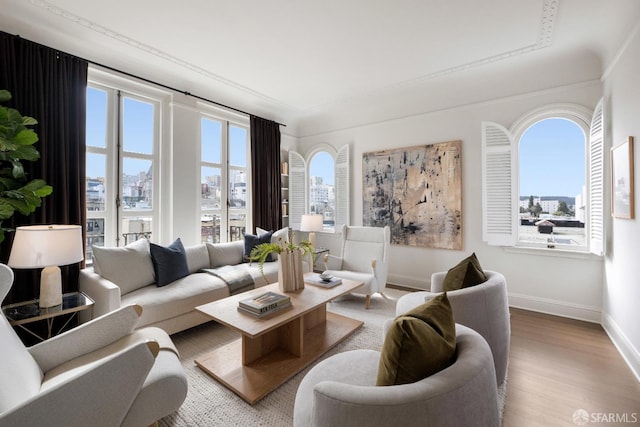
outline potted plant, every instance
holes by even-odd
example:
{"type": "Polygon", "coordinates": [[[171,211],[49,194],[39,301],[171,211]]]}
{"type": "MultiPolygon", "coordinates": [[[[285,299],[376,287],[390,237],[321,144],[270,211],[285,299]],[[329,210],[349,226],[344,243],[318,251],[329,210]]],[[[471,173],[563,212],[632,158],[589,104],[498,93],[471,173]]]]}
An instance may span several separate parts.
{"type": "MultiPolygon", "coordinates": [[[[28,181],[21,160],[32,161],[37,161],[41,157],[33,144],[38,141],[38,137],[34,130],[27,127],[37,124],[36,119],[26,116],[22,116],[17,110],[0,105],[0,243],[4,240],[6,231],[12,230],[1,225],[3,221],[13,216],[16,210],[25,216],[34,212],[36,208],[41,206],[41,199],[52,193],[53,189],[43,179],[36,179],[28,181]]],[[[0,102],[5,102],[11,100],[11,94],[6,90],[0,90],[0,102]]]]}
{"type": "Polygon", "coordinates": [[[259,269],[264,278],[263,266],[269,256],[277,253],[279,266],[278,271],[278,281],[280,290],[284,292],[289,292],[304,288],[304,282],[302,266],[302,257],[313,253],[313,245],[308,241],[301,241],[298,245],[291,242],[286,242],[281,239],[276,243],[272,242],[259,244],[252,249],[249,260],[259,262],[259,269]]]}

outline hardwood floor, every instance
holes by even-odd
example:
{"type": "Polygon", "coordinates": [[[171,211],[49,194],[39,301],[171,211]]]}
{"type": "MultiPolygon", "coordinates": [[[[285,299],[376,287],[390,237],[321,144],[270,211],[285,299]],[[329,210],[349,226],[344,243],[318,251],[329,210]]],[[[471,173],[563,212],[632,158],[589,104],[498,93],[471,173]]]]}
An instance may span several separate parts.
{"type": "Polygon", "coordinates": [[[503,421],[505,427],[598,425],[609,426],[640,425],[640,384],[600,325],[511,308],[511,325],[512,329],[508,376],[507,396],[503,421]],[[586,424],[573,421],[574,413],[582,408],[589,418],[586,424]]]}

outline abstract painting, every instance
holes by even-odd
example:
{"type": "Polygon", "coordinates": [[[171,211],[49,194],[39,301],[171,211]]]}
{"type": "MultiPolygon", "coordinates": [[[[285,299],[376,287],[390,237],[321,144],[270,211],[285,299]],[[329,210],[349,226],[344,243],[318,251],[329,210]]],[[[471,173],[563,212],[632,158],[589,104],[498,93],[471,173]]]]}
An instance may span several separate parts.
{"type": "Polygon", "coordinates": [[[368,226],[391,226],[391,244],[458,250],[462,250],[462,219],[461,140],[434,144],[363,153],[363,225],[368,226]]]}

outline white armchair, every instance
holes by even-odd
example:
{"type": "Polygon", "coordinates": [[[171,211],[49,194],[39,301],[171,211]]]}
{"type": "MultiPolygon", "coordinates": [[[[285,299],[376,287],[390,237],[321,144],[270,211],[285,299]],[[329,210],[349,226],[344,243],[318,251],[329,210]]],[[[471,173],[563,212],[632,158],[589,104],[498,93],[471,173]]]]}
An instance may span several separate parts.
{"type": "MultiPolygon", "coordinates": [[[[126,306],[29,348],[25,347],[5,317],[0,314],[0,340],[3,348],[0,354],[0,426],[32,426],[36,425],[59,426],[147,426],[178,409],[186,397],[187,389],[186,377],[172,343],[166,332],[156,328],[134,329],[141,311],[140,306],[126,306]]],[[[0,302],[5,298],[13,282],[13,271],[5,265],[0,264],[0,302]]]]}
{"type": "Polygon", "coordinates": [[[324,258],[325,270],[338,277],[364,282],[364,286],[357,289],[354,293],[366,295],[365,307],[369,308],[371,295],[377,292],[381,293],[386,287],[389,260],[390,228],[386,226],[382,228],[378,227],[346,226],[342,227],[342,249],[340,257],[327,254],[324,258]]]}
{"type": "Polygon", "coordinates": [[[375,386],[380,356],[378,351],[361,349],[344,352],[332,356],[318,363],[305,376],[298,387],[294,404],[293,427],[314,427],[404,426],[429,427],[471,426],[500,427],[500,418],[494,367],[490,350],[485,340],[476,332],[462,325],[456,325],[456,360],[451,366],[424,379],[408,384],[385,386],[375,386]]]}

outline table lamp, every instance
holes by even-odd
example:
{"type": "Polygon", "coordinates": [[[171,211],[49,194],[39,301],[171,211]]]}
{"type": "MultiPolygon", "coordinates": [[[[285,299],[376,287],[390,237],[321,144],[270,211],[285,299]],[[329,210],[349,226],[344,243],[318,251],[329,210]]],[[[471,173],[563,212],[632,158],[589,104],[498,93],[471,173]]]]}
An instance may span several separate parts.
{"type": "Polygon", "coordinates": [[[20,269],[42,268],[40,285],[39,306],[44,308],[62,304],[62,293],[61,272],[59,266],[73,264],[83,260],[82,228],[78,225],[38,225],[17,227],[8,262],[9,267],[20,269]]]}
{"type": "Polygon", "coordinates": [[[319,214],[305,214],[307,215],[302,215],[301,220],[300,231],[309,232],[309,241],[315,249],[315,231],[323,231],[323,216],[319,214]]]}

